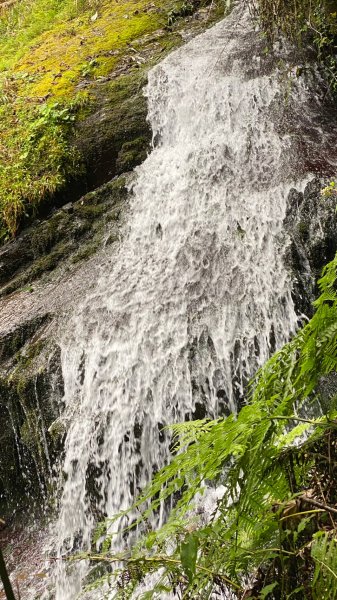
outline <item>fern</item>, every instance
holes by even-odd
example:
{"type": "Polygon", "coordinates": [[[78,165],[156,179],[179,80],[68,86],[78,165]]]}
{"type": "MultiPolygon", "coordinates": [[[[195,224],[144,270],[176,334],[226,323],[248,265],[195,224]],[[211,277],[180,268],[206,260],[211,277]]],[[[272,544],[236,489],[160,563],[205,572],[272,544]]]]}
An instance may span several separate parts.
{"type": "Polygon", "coordinates": [[[315,563],[315,570],[313,580],[313,588],[314,592],[313,596],[313,600],[320,600],[324,599],[335,600],[337,597],[337,540],[328,533],[320,531],[314,537],[311,553],[315,563]]]}

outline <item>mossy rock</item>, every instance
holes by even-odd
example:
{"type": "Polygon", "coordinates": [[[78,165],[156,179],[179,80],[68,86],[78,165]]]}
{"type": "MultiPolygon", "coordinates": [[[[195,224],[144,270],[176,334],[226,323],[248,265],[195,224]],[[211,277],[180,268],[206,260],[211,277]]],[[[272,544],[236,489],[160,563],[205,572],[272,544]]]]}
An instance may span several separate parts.
{"type": "Polygon", "coordinates": [[[190,0],[187,11],[184,2],[177,0],[154,0],[151,4],[144,0],[97,0],[93,3],[83,0],[75,3],[71,0],[51,0],[46,9],[45,0],[22,0],[0,13],[0,41],[2,52],[0,59],[0,133],[3,144],[0,153],[0,241],[17,234],[19,226],[36,217],[36,213],[45,214],[53,204],[61,205],[80,196],[126,170],[132,169],[145,158],[152,137],[146,118],[146,102],[142,92],[149,68],[159,61],[173,48],[182,43],[181,30],[199,32],[220,17],[224,11],[223,0],[210,1],[190,0]],[[203,7],[209,4],[206,12],[203,7]]]}
{"type": "Polygon", "coordinates": [[[34,224],[14,241],[0,249],[0,296],[8,295],[22,288],[34,292],[34,282],[59,267],[65,267],[67,263],[74,264],[89,258],[101,247],[105,238],[119,238],[120,216],[127,197],[126,176],[121,176],[80,198],[77,202],[71,203],[51,215],[49,219],[34,224]]]}
{"type": "Polygon", "coordinates": [[[2,360],[0,367],[0,442],[2,450],[0,458],[0,503],[2,514],[24,505],[29,499],[34,503],[34,497],[39,505],[44,498],[51,481],[53,464],[59,450],[48,432],[50,425],[58,418],[61,407],[60,403],[63,393],[63,383],[60,365],[60,350],[47,335],[49,320],[45,318],[26,324],[26,330],[20,333],[21,344],[17,344],[14,352],[7,355],[7,360],[2,360]]]}
{"type": "Polygon", "coordinates": [[[50,321],[50,317],[48,314],[44,314],[22,324],[18,327],[10,331],[1,338],[0,353],[0,361],[3,362],[16,355],[27,342],[34,337],[37,332],[50,321]]]}

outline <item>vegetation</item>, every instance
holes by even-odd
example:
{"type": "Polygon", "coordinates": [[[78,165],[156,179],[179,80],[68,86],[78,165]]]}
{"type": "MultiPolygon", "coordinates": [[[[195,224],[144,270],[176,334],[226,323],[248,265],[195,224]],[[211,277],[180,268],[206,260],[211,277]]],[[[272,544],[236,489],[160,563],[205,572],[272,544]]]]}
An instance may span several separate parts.
{"type": "Polygon", "coordinates": [[[336,197],[337,191],[336,186],[336,182],[332,180],[327,186],[322,189],[321,194],[324,198],[327,198],[336,197]]]}
{"type": "Polygon", "coordinates": [[[26,209],[26,202],[33,208],[62,187],[68,177],[80,169],[80,154],[69,144],[69,136],[75,117],[77,106],[76,102],[65,104],[56,102],[33,106],[28,109],[19,102],[7,100],[0,108],[0,203],[2,227],[0,231],[0,238],[15,234],[21,218],[26,209]]]}
{"type": "MultiPolygon", "coordinates": [[[[74,126],[90,109],[92,94],[91,84],[100,82],[121,65],[129,46],[143,36],[164,27],[170,28],[182,17],[187,17],[204,4],[209,4],[209,0],[156,0],[150,4],[143,0],[112,0],[22,0],[4,4],[0,12],[0,201],[0,241],[15,235],[24,215],[34,213],[40,204],[47,201],[74,177],[78,177],[84,169],[84,159],[73,144],[74,126]]],[[[253,11],[257,13],[269,41],[281,31],[303,45],[312,44],[325,68],[332,90],[337,88],[336,50],[337,12],[337,0],[247,0],[253,11]]]]}
{"type": "MultiPolygon", "coordinates": [[[[172,461],[157,474],[131,510],[139,510],[140,517],[128,528],[142,528],[145,534],[130,554],[114,556],[109,550],[111,540],[108,535],[101,553],[89,555],[90,560],[124,561],[124,567],[116,569],[110,577],[118,589],[118,597],[129,598],[149,573],[155,574],[154,584],[141,598],[160,598],[165,590],[175,590],[179,597],[200,599],[214,597],[217,592],[228,592],[230,598],[332,600],[337,597],[337,493],[335,485],[337,470],[337,388],[335,377],[337,362],[337,257],[327,266],[319,283],[321,293],[315,304],[316,311],[312,319],[294,339],[272,357],[251,382],[248,404],[238,414],[212,421],[206,420],[184,423],[171,427],[176,441],[172,461]],[[224,485],[224,494],[206,523],[197,502],[206,487],[224,485]],[[156,516],[160,507],[174,505],[165,525],[156,530],[156,516]]],[[[99,537],[111,525],[106,522],[97,533],[99,537]]]]}
{"type": "MultiPolygon", "coordinates": [[[[24,215],[33,213],[41,203],[46,202],[72,179],[83,174],[84,159],[74,145],[74,126],[88,114],[94,101],[94,88],[121,67],[132,42],[137,48],[137,39],[168,26],[170,20],[189,14],[183,2],[156,0],[150,4],[145,0],[48,0],[22,0],[0,10],[0,193],[0,242],[15,235],[24,215]]],[[[188,4],[190,10],[195,10],[202,4],[202,0],[194,0],[188,4]]]]}
{"type": "Polygon", "coordinates": [[[74,2],[66,1],[61,2],[40,0],[33,3],[27,0],[2,10],[0,20],[0,42],[1,46],[0,75],[0,238],[5,238],[16,233],[20,219],[29,205],[34,208],[49,195],[61,188],[68,176],[79,167],[79,155],[69,146],[69,138],[78,106],[78,101],[65,102],[64,97],[56,101],[51,93],[42,98],[33,93],[33,87],[41,77],[41,73],[46,71],[41,64],[41,57],[38,64],[34,64],[33,56],[34,48],[43,46],[41,35],[46,37],[47,31],[64,21],[68,22],[73,19],[85,9],[84,3],[76,6],[74,2]],[[22,68],[25,60],[29,62],[26,69],[22,68]]]}
{"type": "Polygon", "coordinates": [[[311,47],[314,51],[324,69],[326,78],[333,92],[337,92],[337,0],[247,0],[253,11],[258,18],[269,41],[271,41],[281,33],[303,47],[311,47]]]}

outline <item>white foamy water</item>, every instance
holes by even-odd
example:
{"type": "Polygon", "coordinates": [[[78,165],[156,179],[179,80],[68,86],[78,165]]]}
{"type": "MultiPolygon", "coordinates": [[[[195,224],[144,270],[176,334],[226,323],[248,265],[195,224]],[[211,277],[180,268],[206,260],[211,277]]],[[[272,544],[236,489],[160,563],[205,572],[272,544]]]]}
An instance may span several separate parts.
{"type": "MultiPolygon", "coordinates": [[[[169,440],[161,431],[163,425],[182,420],[197,409],[213,416],[224,410],[235,410],[245,382],[267,359],[272,349],[284,343],[297,325],[291,294],[291,282],[284,264],[285,238],[282,229],[288,191],[295,179],[291,162],[291,143],[287,135],[281,139],[272,123],[280,102],[280,84],[276,76],[261,73],[260,63],[251,46],[255,31],[240,4],[228,18],[169,56],[150,73],[147,91],[150,119],[156,145],[144,164],[137,169],[124,238],[110,268],[98,279],[95,293],[85,299],[69,324],[61,346],[68,426],[63,471],[65,478],[57,527],[59,553],[74,548],[89,549],[95,520],[130,506],[135,494],[149,479],[153,470],[167,461],[169,440]]],[[[61,564],[57,574],[57,600],[75,600],[88,567],[80,562],[68,576],[61,564]]]]}

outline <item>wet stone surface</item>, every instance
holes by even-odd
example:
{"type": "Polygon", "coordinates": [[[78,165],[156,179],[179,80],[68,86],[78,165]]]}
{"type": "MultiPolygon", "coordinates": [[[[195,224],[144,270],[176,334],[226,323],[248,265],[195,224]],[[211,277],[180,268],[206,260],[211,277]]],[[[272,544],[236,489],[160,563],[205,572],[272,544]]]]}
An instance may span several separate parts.
{"type": "Polygon", "coordinates": [[[316,178],[306,185],[304,193],[293,190],[289,193],[285,228],[290,238],[290,244],[287,251],[286,261],[292,273],[293,283],[293,297],[298,314],[304,313],[309,318],[313,313],[312,303],[318,293],[317,281],[321,274],[323,267],[334,257],[337,250],[337,228],[336,197],[327,198],[321,195],[321,191],[329,180],[316,178]]]}

